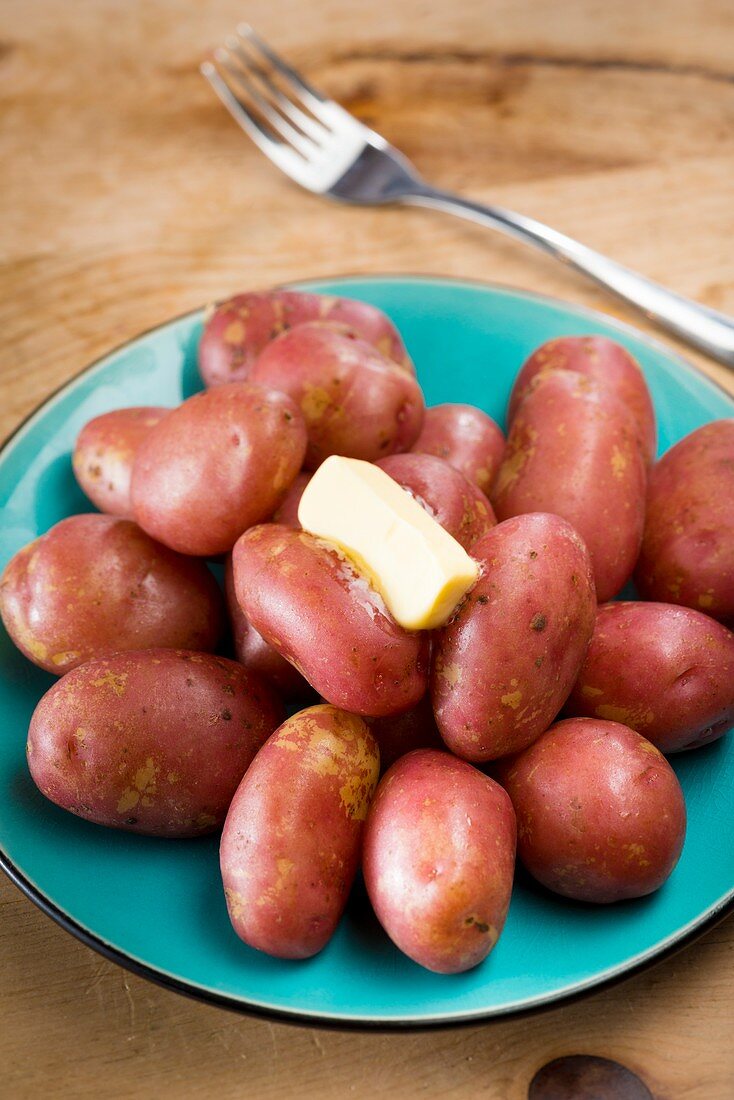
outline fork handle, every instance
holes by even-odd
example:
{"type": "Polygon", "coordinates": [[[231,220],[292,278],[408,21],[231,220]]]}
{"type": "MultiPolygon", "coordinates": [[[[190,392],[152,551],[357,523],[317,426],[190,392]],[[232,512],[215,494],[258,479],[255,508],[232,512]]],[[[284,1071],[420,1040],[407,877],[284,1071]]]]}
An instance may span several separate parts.
{"type": "Polygon", "coordinates": [[[671,291],[536,220],[501,207],[480,204],[420,183],[412,190],[398,197],[400,203],[438,209],[497,230],[542,250],[581,272],[638,309],[665,329],[734,370],[734,319],[671,291]]]}

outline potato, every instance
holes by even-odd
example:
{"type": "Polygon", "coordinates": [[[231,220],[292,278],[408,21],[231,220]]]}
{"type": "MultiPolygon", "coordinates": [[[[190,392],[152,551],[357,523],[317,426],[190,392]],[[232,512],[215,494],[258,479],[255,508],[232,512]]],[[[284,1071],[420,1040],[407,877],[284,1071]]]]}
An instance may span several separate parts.
{"type": "Polygon", "coordinates": [[[636,441],[634,420],[628,411],[613,395],[592,380],[571,371],[555,371],[540,379],[518,408],[510,431],[506,453],[493,490],[493,503],[499,520],[527,512],[551,512],[563,517],[574,526],[588,547],[593,564],[597,598],[603,602],[613,597],[631,576],[641,543],[644,518],[646,477],[644,463],[636,441]]]}
{"type": "Polygon", "coordinates": [[[210,556],[228,552],[245,529],[271,516],[301,468],[306,446],[306,430],[302,415],[286,395],[252,383],[234,383],[192,396],[151,430],[139,447],[132,473],[131,496],[135,518],[143,529],[166,545],[185,554],[210,556]]]}
{"type": "Polygon", "coordinates": [[[188,559],[155,542],[132,521],[94,513],[68,517],[22,549],[10,560],[0,581],[0,612],[11,639],[31,661],[58,676],[87,660],[117,651],[157,647],[215,649],[224,621],[221,592],[204,562],[188,559]]]}
{"type": "Polygon", "coordinates": [[[651,471],[647,497],[647,509],[642,547],[635,574],[636,586],[643,598],[679,604],[697,609],[719,620],[734,625],[734,418],[706,424],[680,441],[667,452],[651,471]]]}
{"type": "Polygon", "coordinates": [[[221,839],[220,862],[229,916],[236,933],[251,947],[280,958],[301,959],[316,955],[330,939],[343,912],[359,860],[364,823],[377,780],[379,765],[378,749],[363,720],[329,705],[318,705],[290,717],[268,740],[244,777],[232,801],[221,839]]]}
{"type": "Polygon", "coordinates": [[[563,337],[549,340],[534,351],[520,370],[512,390],[508,410],[508,423],[512,422],[520,405],[537,380],[556,370],[577,372],[608,389],[631,411],[636,422],[638,439],[646,464],[651,464],[655,459],[657,439],[655,414],[649,390],[639,364],[625,348],[607,337],[591,335],[563,337]]]}
{"type": "Polygon", "coordinates": [[[505,450],[505,436],[496,422],[481,410],[473,406],[464,404],[441,404],[426,409],[421,433],[411,449],[415,453],[427,453],[443,459],[461,472],[488,496],[505,450]]]}
{"type": "Polygon", "coordinates": [[[425,693],[428,675],[428,639],[425,633],[407,632],[392,619],[380,596],[335,548],[307,533],[271,523],[251,529],[239,539],[232,554],[236,597],[245,615],[258,632],[303,674],[312,687],[328,702],[356,714],[378,716],[400,713],[413,707],[425,693]]]}
{"type": "Polygon", "coordinates": [[[286,525],[300,530],[301,526],[298,516],[298,509],[301,498],[312,476],[310,473],[302,472],[297,474],[281,503],[272,516],[272,522],[286,525]]]}
{"type": "Polygon", "coordinates": [[[379,718],[368,718],[367,723],[379,747],[381,771],[385,772],[397,759],[416,749],[443,749],[444,745],[435,722],[430,697],[426,694],[414,708],[401,714],[379,718]]]}
{"type": "Polygon", "coordinates": [[[364,841],[363,873],[368,894],[380,923],[396,945],[415,962],[437,973],[455,973],[467,970],[481,962],[494,947],[505,923],[512,887],[516,840],[515,816],[509,799],[498,783],[444,751],[418,750],[400,758],[380,781],[368,818],[364,841]]]}
{"type": "Polygon", "coordinates": [[[311,322],[287,331],[266,346],[249,373],[253,380],[288,394],[302,411],[308,431],[308,444],[305,467],[313,471],[328,455],[335,454],[372,461],[393,453],[409,450],[421,430],[424,408],[423,396],[415,378],[345,327],[325,322],[311,322]]]}
{"type": "Polygon", "coordinates": [[[77,438],[72,459],[74,473],[80,486],[95,506],[104,512],[132,519],[132,507],[130,499],[130,482],[133,463],[139,444],[152,428],[168,413],[168,409],[157,407],[135,407],[115,410],[92,419],[82,429],[77,438]]]}
{"type": "Polygon", "coordinates": [[[466,549],[496,524],[496,519],[488,500],[478,487],[450,464],[430,454],[394,454],[376,463],[420,503],[424,509],[466,549]]]}
{"type": "Polygon", "coordinates": [[[594,625],[596,606],[589,554],[575,530],[565,520],[551,514],[526,514],[497,525],[472,547],[472,555],[483,569],[480,578],[447,625],[435,634],[431,686],[435,717],[445,744],[457,755],[474,762],[490,761],[529,746],[550,724],[565,701],[577,677],[594,625]]]}
{"type": "Polygon", "coordinates": [[[206,322],[199,346],[199,364],[202,377],[207,386],[248,379],[254,362],[266,345],[281,333],[305,322],[321,320],[343,323],[354,329],[358,335],[409,372],[415,372],[398,332],[388,317],[375,307],[363,302],[309,293],[283,290],[239,294],[217,306],[206,322]]]}
{"type": "Polygon", "coordinates": [[[723,735],[734,723],[734,634],[701,612],[668,604],[640,602],[616,602],[599,606],[594,633],[579,676],[565,709],[568,715],[596,717],[621,723],[639,732],[666,754],[708,743],[723,735]]]}
{"type": "Polygon", "coordinates": [[[646,895],[659,888],[677,864],[685,836],[686,812],[682,790],[670,765],[655,747],[641,735],[619,723],[586,718],[574,718],[557,723],[523,753],[502,765],[498,776],[512,799],[518,822],[518,854],[529,872],[545,886],[564,896],[588,902],[605,903],[646,895]]]}
{"type": "Polygon", "coordinates": [[[183,650],[151,649],[92,660],[68,673],[43,696],[33,715],[28,735],[27,754],[31,776],[41,792],[60,807],[97,824],[164,837],[189,837],[209,833],[221,827],[233,795],[252,758],[282,719],[282,706],[266,683],[237,663],[216,656],[183,650]]]}

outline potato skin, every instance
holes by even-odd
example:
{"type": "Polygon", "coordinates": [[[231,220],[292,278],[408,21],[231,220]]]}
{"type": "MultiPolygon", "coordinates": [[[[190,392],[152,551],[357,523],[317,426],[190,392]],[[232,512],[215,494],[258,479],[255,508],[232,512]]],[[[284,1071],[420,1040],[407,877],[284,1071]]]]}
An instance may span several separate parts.
{"type": "Polygon", "coordinates": [[[298,510],[301,498],[311,478],[312,474],[302,471],[296,477],[284,497],[281,503],[272,516],[272,522],[286,525],[298,529],[302,529],[298,516],[298,510]]]}
{"type": "Polygon", "coordinates": [[[635,574],[638,589],[643,598],[690,606],[734,627],[734,429],[734,419],[725,419],[704,425],[680,441],[664,455],[651,471],[647,495],[647,508],[642,546],[635,574]]]}
{"type": "Polygon", "coordinates": [[[660,887],[677,863],[685,837],[686,812],[682,789],[671,767],[657,749],[638,733],[619,723],[575,717],[556,724],[522,754],[502,764],[498,776],[511,797],[517,815],[518,831],[518,854],[529,872],[545,886],[564,896],[595,903],[606,903],[647,895],[660,887]]]}
{"type": "Polygon", "coordinates": [[[91,661],[68,673],[43,696],[32,717],[26,751],[31,775],[41,792],[60,807],[97,824],[162,837],[190,837],[209,833],[221,827],[234,792],[256,752],[282,720],[282,705],[265,682],[232,660],[191,651],[162,649],[123,653],[91,661]]]}
{"type": "Polygon", "coordinates": [[[215,649],[222,631],[224,616],[222,596],[215,580],[203,562],[188,559],[154,541],[132,521],[95,513],[68,517],[22,549],[10,560],[0,581],[0,612],[12,641],[32,662],[59,676],[89,659],[122,650],[157,647],[215,649]]]}
{"type": "Polygon", "coordinates": [[[83,427],[77,438],[72,458],[73,470],[79,485],[95,506],[103,512],[132,519],[132,507],[130,499],[130,484],[133,462],[140,443],[148,433],[170,410],[159,407],[134,407],[115,410],[92,419],[83,427]]]}
{"type": "Polygon", "coordinates": [[[232,801],[221,839],[220,863],[229,916],[236,933],[250,946],[279,958],[304,959],[318,953],[331,937],[342,914],[358,866],[365,818],[377,781],[379,766],[378,747],[361,718],[328,705],[317,705],[290,717],[268,740],[245,775],[232,801]]]}
{"type": "Polygon", "coordinates": [[[252,383],[232,383],[192,396],[157,425],[141,443],[133,467],[131,495],[135,518],[141,527],[164,544],[183,553],[204,556],[228,552],[245,529],[271,516],[301,467],[306,447],[306,431],[302,416],[288,396],[252,383]]]}
{"type": "Polygon", "coordinates": [[[369,813],[364,840],[363,872],[368,894],[381,925],[400,950],[422,966],[437,973],[459,973],[477,965],[489,954],[501,933],[509,906],[513,877],[516,841],[515,815],[509,798],[498,784],[469,765],[442,751],[418,750],[397,760],[380,782],[369,813]]]}
{"type": "Polygon", "coordinates": [[[328,702],[356,714],[378,716],[399,713],[415,706],[427,688],[429,640],[424,633],[408,633],[393,620],[379,595],[332,546],[307,533],[271,523],[250,530],[239,539],[232,554],[237,601],[253,627],[305,676],[314,689],[328,702]]]}
{"type": "Polygon", "coordinates": [[[619,722],[639,732],[666,754],[706,744],[723,735],[734,723],[734,634],[716,621],[698,611],[669,604],[630,601],[605,604],[598,609],[594,633],[579,676],[564,710],[567,715],[596,717],[619,722]]]}
{"type": "Polygon", "coordinates": [[[379,747],[382,774],[397,760],[415,749],[443,749],[444,745],[434,718],[430,697],[426,694],[414,708],[401,714],[379,718],[366,718],[367,723],[379,747]]]}
{"type": "Polygon", "coordinates": [[[419,502],[425,510],[466,549],[496,524],[496,518],[489,502],[479,488],[456,469],[443,460],[432,455],[408,453],[390,456],[376,463],[419,502]]]}
{"type": "Polygon", "coordinates": [[[536,349],[523,365],[515,381],[508,406],[508,422],[512,423],[520,405],[537,380],[556,370],[577,372],[611,391],[629,408],[637,424],[638,439],[647,466],[655,460],[657,441],[656,419],[651,396],[641,369],[634,357],[623,346],[606,337],[589,335],[556,338],[546,342],[536,349]]]}
{"type": "Polygon", "coordinates": [[[397,330],[388,317],[377,308],[364,302],[304,292],[273,290],[239,294],[219,304],[205,324],[199,347],[199,368],[205,384],[211,386],[248,379],[253,365],[264,347],[283,332],[303,323],[321,320],[345,324],[354,329],[358,335],[410,373],[414,373],[413,366],[397,330]]]}
{"type": "Polygon", "coordinates": [[[519,516],[498,525],[472,546],[472,555],[482,568],[479,580],[448,624],[435,634],[431,683],[434,714],[444,741],[452,752],[472,762],[486,762],[526,748],[549,726],[563,705],[577,677],[594,625],[596,606],[589,554],[575,530],[558,516],[537,513],[519,516]]]}
{"type": "Polygon", "coordinates": [[[592,558],[598,600],[609,601],[631,576],[641,545],[644,520],[646,473],[631,414],[610,392],[578,373],[555,371],[540,379],[519,407],[509,433],[507,449],[493,490],[493,503],[499,521],[525,512],[542,511],[558,514],[570,522],[585,541],[592,558]]]}
{"type": "Polygon", "coordinates": [[[501,429],[492,418],[476,407],[466,404],[448,403],[426,408],[421,434],[411,448],[412,452],[430,454],[443,459],[462,473],[488,496],[504,453],[506,440],[501,429]]]}
{"type": "Polygon", "coordinates": [[[409,450],[421,430],[424,410],[423,395],[414,377],[381,354],[378,350],[343,326],[325,322],[310,322],[285,332],[265,347],[250,372],[252,379],[289,395],[303,413],[309,435],[304,467],[313,471],[329,455],[336,454],[372,461],[393,453],[409,450]]]}

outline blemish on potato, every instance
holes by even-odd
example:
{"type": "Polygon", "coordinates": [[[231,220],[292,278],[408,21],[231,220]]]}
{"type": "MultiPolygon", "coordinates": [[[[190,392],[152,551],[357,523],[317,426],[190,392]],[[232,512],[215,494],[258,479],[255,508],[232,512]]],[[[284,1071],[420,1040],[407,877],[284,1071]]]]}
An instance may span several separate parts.
{"type": "Polygon", "coordinates": [[[522,693],[520,690],[516,690],[502,695],[500,700],[502,704],[513,709],[517,709],[522,699],[522,693]]]}
{"type": "Polygon", "coordinates": [[[124,693],[128,674],[124,672],[120,673],[114,673],[109,670],[101,677],[92,681],[92,686],[99,687],[109,686],[117,697],[121,697],[124,693]]]}
{"type": "Polygon", "coordinates": [[[595,697],[599,695],[603,694],[603,689],[596,688],[590,685],[583,685],[581,688],[581,694],[588,698],[595,697]]]}
{"type": "Polygon", "coordinates": [[[456,664],[444,664],[438,671],[438,675],[445,680],[453,687],[461,683],[462,679],[462,672],[460,667],[456,664]]]}

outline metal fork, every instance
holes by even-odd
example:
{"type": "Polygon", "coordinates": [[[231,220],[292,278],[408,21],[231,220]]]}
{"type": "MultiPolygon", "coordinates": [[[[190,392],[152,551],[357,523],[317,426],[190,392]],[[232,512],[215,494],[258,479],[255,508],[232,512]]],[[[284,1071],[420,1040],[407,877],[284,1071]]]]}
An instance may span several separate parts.
{"type": "Polygon", "coordinates": [[[480,204],[428,185],[406,157],[377,133],[361,123],[338,104],[315,89],[245,23],[200,69],[240,126],[277,167],[307,190],[344,202],[360,205],[403,204],[435,208],[495,229],[538,248],[582,272],[691,345],[734,369],[734,319],[675,293],[536,220],[498,206],[480,204]]]}

